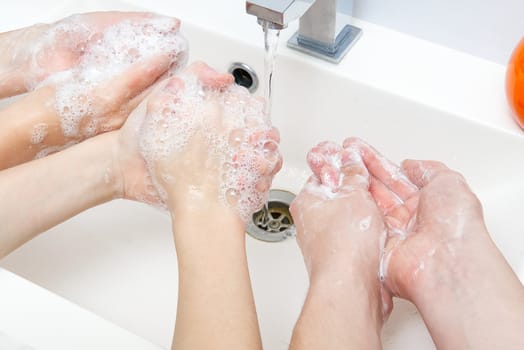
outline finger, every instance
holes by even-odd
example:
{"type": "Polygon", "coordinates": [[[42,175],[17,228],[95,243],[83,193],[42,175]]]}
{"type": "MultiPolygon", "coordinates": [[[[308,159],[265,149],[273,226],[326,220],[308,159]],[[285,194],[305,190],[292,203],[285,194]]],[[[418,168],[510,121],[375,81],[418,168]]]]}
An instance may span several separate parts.
{"type": "Polygon", "coordinates": [[[163,88],[163,91],[167,93],[172,95],[176,95],[180,92],[185,89],[185,84],[183,80],[177,77],[173,77],[169,79],[168,79],[165,84],[163,88]]]}
{"type": "Polygon", "coordinates": [[[385,216],[389,211],[398,206],[403,205],[403,201],[377,178],[371,175],[370,182],[370,192],[377,205],[385,216]]]}
{"type": "Polygon", "coordinates": [[[338,187],[339,169],[341,161],[340,158],[340,151],[343,149],[338,145],[332,142],[327,141],[319,144],[309,151],[307,157],[307,161],[312,171],[324,184],[329,185],[332,189],[336,189],[338,187]]]}
{"type": "Polygon", "coordinates": [[[310,185],[317,186],[321,185],[320,180],[315,175],[311,175],[306,182],[306,185],[310,185]]]}
{"type": "Polygon", "coordinates": [[[450,170],[446,165],[440,162],[436,161],[407,160],[406,160],[401,165],[403,170],[406,174],[409,179],[417,186],[421,188],[425,187],[428,183],[432,181],[437,174],[446,171],[450,170]]]}
{"type": "MultiPolygon", "coordinates": [[[[249,138],[248,136],[247,142],[252,145],[255,146],[262,144],[270,143],[274,145],[278,148],[278,145],[280,141],[280,135],[278,129],[274,128],[269,129],[265,129],[249,133],[249,138]]],[[[249,125],[245,127],[249,130],[249,125]]]]}
{"type": "Polygon", "coordinates": [[[341,165],[340,169],[341,177],[340,192],[349,191],[353,191],[355,186],[367,189],[369,188],[369,174],[360,154],[353,150],[344,149],[340,153],[341,165]]]}
{"type": "Polygon", "coordinates": [[[273,176],[274,176],[282,169],[283,163],[283,158],[279,153],[279,158],[273,169],[273,170],[270,175],[273,176]]]}
{"type": "Polygon", "coordinates": [[[340,182],[340,171],[330,165],[326,165],[321,169],[320,170],[318,177],[321,183],[329,188],[334,192],[338,190],[340,182]]]}
{"type": "Polygon", "coordinates": [[[308,203],[312,195],[312,193],[316,193],[320,185],[321,185],[319,179],[315,175],[311,175],[308,179],[303,187],[299,193],[292,202],[290,206],[290,212],[294,218],[298,218],[298,214],[300,213],[301,207],[304,203],[308,203]]]}
{"type": "Polygon", "coordinates": [[[184,81],[177,77],[172,77],[148,88],[146,91],[153,91],[148,95],[147,108],[150,111],[160,111],[168,116],[172,115],[172,113],[165,113],[166,106],[170,112],[174,112],[173,107],[169,108],[170,105],[177,100],[177,93],[184,90],[185,86],[184,81]]]}
{"type": "Polygon", "coordinates": [[[268,165],[268,169],[265,173],[269,174],[274,173],[275,169],[278,165],[278,163],[281,163],[282,157],[278,149],[278,145],[272,141],[268,141],[264,146],[262,153],[265,161],[268,165]]]}
{"type": "Polygon", "coordinates": [[[408,200],[404,201],[404,205],[410,214],[410,217],[412,217],[416,212],[418,208],[419,199],[420,197],[418,192],[417,194],[416,194],[410,198],[408,200]]]}
{"type": "MultiPolygon", "coordinates": [[[[163,84],[164,79],[167,78],[167,74],[163,74],[152,84],[136,96],[129,100],[122,109],[129,111],[132,111],[138,107],[142,102],[150,96],[153,96],[154,91],[158,91],[159,85],[163,84]]],[[[183,89],[183,84],[182,87],[183,89]]]]}
{"type": "Polygon", "coordinates": [[[280,133],[278,129],[274,127],[273,126],[267,134],[267,138],[270,140],[272,140],[277,143],[280,143],[281,139],[280,138],[280,133]]]}
{"type": "Polygon", "coordinates": [[[368,169],[371,174],[380,181],[382,182],[403,200],[408,198],[415,193],[418,189],[407,177],[398,166],[383,156],[375,149],[364,141],[357,138],[350,138],[344,141],[344,148],[351,148],[359,150],[368,169]]]}
{"type": "Polygon", "coordinates": [[[380,181],[373,177],[371,177],[370,186],[370,192],[377,205],[392,228],[405,230],[416,208],[417,207],[407,207],[403,201],[380,181]]]}
{"type": "Polygon", "coordinates": [[[234,78],[231,74],[225,73],[219,73],[204,62],[199,61],[194,63],[188,67],[188,71],[196,75],[201,82],[205,88],[218,90],[222,91],[224,90],[234,83],[234,78]]]}
{"type": "Polygon", "coordinates": [[[106,82],[101,86],[96,89],[106,95],[99,97],[109,102],[106,104],[118,106],[123,105],[135,97],[139,95],[145,90],[154,84],[167,70],[170,64],[169,59],[166,55],[159,55],[152,58],[134,64],[114,79],[106,82]]]}
{"type": "Polygon", "coordinates": [[[264,177],[260,179],[255,186],[255,188],[258,192],[263,193],[267,192],[270,188],[272,183],[272,178],[270,177],[264,177]]]}

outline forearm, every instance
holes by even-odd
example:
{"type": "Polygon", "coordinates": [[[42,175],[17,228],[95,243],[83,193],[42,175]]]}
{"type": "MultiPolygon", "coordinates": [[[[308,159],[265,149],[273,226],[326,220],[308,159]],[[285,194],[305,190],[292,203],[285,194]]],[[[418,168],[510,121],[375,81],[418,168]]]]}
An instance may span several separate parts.
{"type": "Polygon", "coordinates": [[[478,243],[473,247],[469,247],[472,251],[481,252],[468,254],[470,258],[455,271],[452,280],[446,277],[438,278],[438,285],[429,286],[419,289],[414,295],[413,300],[419,309],[438,349],[442,350],[463,349],[524,349],[524,336],[521,331],[524,327],[524,288],[501,254],[491,240],[483,240],[479,238],[478,243]]]}
{"type": "Polygon", "coordinates": [[[44,155],[52,151],[58,151],[67,144],[77,142],[70,138],[66,138],[63,134],[59,117],[57,116],[54,104],[55,98],[55,89],[52,87],[43,87],[27,95],[23,98],[15,102],[0,112],[0,124],[2,127],[0,130],[0,170],[15,166],[34,159],[35,157],[44,155]]]}
{"type": "Polygon", "coordinates": [[[290,348],[291,350],[344,349],[381,349],[380,333],[382,328],[382,311],[377,293],[378,286],[367,287],[368,283],[357,277],[336,273],[332,277],[326,276],[312,278],[310,286],[302,312],[293,332],[290,348]]]}
{"type": "Polygon", "coordinates": [[[173,345],[173,349],[228,349],[261,349],[261,342],[246,258],[244,224],[234,216],[221,212],[195,210],[191,213],[177,213],[173,226],[179,266],[179,295],[177,317],[173,345]]]}
{"type": "Polygon", "coordinates": [[[116,137],[115,133],[109,133],[90,140],[64,151],[42,159],[5,170],[0,172],[0,221],[3,225],[0,229],[0,257],[4,256],[42,232],[87,209],[112,199],[116,190],[112,170],[112,157],[111,153],[116,137]]]}

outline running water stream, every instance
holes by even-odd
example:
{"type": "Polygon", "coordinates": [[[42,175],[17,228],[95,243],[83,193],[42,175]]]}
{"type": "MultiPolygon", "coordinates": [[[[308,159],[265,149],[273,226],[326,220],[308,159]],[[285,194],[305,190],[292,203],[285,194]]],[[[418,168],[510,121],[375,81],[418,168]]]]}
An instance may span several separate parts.
{"type": "Polygon", "coordinates": [[[270,23],[266,21],[263,25],[264,35],[265,59],[264,82],[263,80],[264,92],[264,97],[266,101],[266,107],[265,111],[268,121],[271,121],[272,103],[273,77],[275,65],[275,60],[279,39],[280,34],[280,30],[272,29],[270,23]]]}
{"type": "MultiPolygon", "coordinates": [[[[280,33],[281,30],[273,29],[270,22],[266,21],[263,23],[265,56],[265,66],[263,84],[263,89],[264,97],[266,102],[265,107],[265,115],[268,122],[271,122],[272,106],[273,76],[274,72],[276,53],[278,45],[280,33]]],[[[266,227],[270,219],[270,216],[267,201],[262,209],[263,214],[260,218],[259,226],[266,227]]]]}

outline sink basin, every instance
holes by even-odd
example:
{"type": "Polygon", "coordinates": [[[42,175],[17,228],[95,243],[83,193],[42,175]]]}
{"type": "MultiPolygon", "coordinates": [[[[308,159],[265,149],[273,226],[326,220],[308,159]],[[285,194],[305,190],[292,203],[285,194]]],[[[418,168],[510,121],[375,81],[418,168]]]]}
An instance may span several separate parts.
{"type": "MultiPolygon", "coordinates": [[[[358,136],[365,139],[396,161],[408,158],[441,160],[464,174],[484,205],[486,221],[496,243],[520,277],[524,281],[524,241],[520,219],[524,194],[524,139],[511,121],[503,96],[503,67],[358,21],[365,34],[339,67],[287,49],[284,44],[294,31],[292,27],[283,33],[275,77],[273,122],[280,130],[285,164],[272,187],[298,193],[309,174],[305,160],[306,152],[318,142],[329,139],[340,142],[347,136],[358,136]],[[381,47],[390,48],[392,40],[406,50],[380,52],[381,47]],[[428,56],[432,56],[442,65],[434,65],[428,56]]],[[[115,201],[87,211],[38,237],[3,260],[1,266],[51,291],[165,349],[169,349],[175,320],[177,296],[177,265],[169,218],[166,214],[138,203],[115,201]]],[[[265,350],[287,349],[292,331],[306,294],[308,281],[301,255],[293,238],[280,243],[265,243],[246,237],[251,276],[265,350]]],[[[233,11],[229,14],[243,30],[226,21],[218,28],[214,23],[222,14],[213,12],[213,3],[202,19],[196,17],[195,6],[183,1],[159,1],[152,10],[186,18],[182,30],[191,43],[191,60],[200,59],[225,72],[233,61],[246,63],[263,77],[262,34],[254,19],[242,14],[241,0],[226,6],[233,11]]],[[[415,308],[407,302],[396,301],[394,311],[383,332],[384,350],[413,348],[424,350],[435,348],[415,308]]],[[[75,12],[98,9],[136,9],[136,5],[107,1],[91,1],[81,5],[74,3],[66,4],[52,16],[57,18],[75,12]]]]}

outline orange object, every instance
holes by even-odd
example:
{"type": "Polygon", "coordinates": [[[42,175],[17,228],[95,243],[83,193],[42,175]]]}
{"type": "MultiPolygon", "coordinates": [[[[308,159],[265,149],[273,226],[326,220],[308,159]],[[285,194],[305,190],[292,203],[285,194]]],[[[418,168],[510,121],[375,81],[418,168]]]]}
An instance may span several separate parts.
{"type": "Polygon", "coordinates": [[[521,128],[524,128],[524,37],[515,50],[509,63],[507,72],[506,83],[507,96],[510,105],[513,110],[515,117],[521,128]]]}

